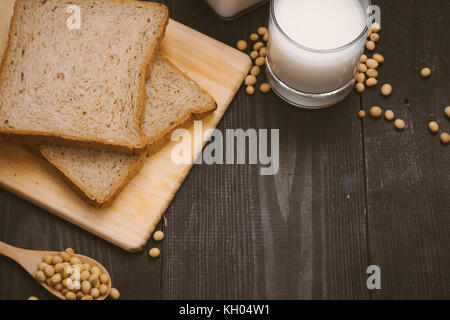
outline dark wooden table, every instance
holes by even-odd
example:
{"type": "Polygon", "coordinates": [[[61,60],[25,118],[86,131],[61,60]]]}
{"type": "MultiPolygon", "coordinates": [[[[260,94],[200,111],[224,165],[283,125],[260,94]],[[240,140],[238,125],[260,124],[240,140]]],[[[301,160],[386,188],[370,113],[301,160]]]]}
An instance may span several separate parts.
{"type": "MultiPolygon", "coordinates": [[[[96,258],[108,268],[124,299],[450,299],[450,148],[441,144],[438,137],[427,130],[429,119],[436,119],[444,130],[450,132],[450,122],[443,114],[443,107],[450,104],[449,44],[450,4],[448,0],[413,0],[407,1],[375,0],[381,6],[383,29],[377,51],[385,55],[386,61],[380,69],[382,82],[390,82],[394,88],[392,96],[384,99],[377,90],[368,90],[363,96],[353,93],[338,106],[322,111],[305,111],[289,106],[273,94],[248,97],[241,88],[219,126],[222,131],[228,128],[280,128],[281,169],[277,176],[259,176],[259,166],[195,166],[167,211],[166,239],[159,245],[150,241],[143,253],[130,254],[72,225],[4,190],[0,190],[0,240],[18,246],[34,249],[62,249],[70,246],[79,252],[96,258]],[[357,111],[372,105],[388,106],[407,122],[407,130],[398,133],[387,120],[357,119],[357,111]],[[369,291],[366,286],[366,268],[373,264],[381,266],[382,290],[369,291]],[[429,80],[420,79],[419,69],[428,65],[435,71],[429,80]],[[153,246],[161,247],[162,257],[152,261],[146,252],[153,246]]],[[[231,45],[268,21],[268,5],[233,22],[221,22],[201,0],[167,0],[167,4],[174,19],[231,45]]],[[[32,294],[46,300],[52,297],[10,260],[0,257],[0,299],[25,299],[32,294]]]]}

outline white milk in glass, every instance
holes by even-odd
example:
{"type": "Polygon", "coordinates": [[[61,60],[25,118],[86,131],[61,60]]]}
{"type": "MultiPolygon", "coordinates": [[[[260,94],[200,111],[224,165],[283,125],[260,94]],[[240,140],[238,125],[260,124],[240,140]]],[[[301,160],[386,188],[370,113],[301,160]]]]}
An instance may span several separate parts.
{"type": "Polygon", "coordinates": [[[272,15],[269,23],[270,35],[268,62],[273,73],[282,83],[293,89],[306,94],[318,94],[329,93],[353,84],[356,68],[363,50],[366,38],[366,29],[368,17],[367,9],[370,2],[358,0],[273,0],[272,7],[272,15]]]}

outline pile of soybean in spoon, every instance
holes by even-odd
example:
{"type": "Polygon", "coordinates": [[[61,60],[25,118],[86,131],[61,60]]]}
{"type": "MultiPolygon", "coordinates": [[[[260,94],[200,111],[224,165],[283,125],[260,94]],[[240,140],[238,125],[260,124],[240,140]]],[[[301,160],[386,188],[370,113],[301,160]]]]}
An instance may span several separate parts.
{"type": "MultiPolygon", "coordinates": [[[[55,255],[46,255],[43,260],[39,265],[36,274],[36,279],[41,282],[44,283],[58,291],[68,300],[94,300],[107,294],[111,280],[107,274],[101,272],[98,267],[85,263],[75,256],[73,249],[69,248],[55,255]]],[[[120,294],[118,289],[112,288],[109,297],[115,300],[119,298],[120,294]]]]}

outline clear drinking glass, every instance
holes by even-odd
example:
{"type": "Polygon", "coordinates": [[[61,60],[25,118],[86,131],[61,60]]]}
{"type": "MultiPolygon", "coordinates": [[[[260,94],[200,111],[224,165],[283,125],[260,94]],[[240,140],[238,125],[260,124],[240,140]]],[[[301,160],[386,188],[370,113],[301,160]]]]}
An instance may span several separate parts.
{"type": "MultiPolygon", "coordinates": [[[[370,0],[359,0],[363,15],[366,11],[366,21],[355,39],[340,47],[329,49],[321,49],[311,48],[295,41],[286,34],[277,18],[277,3],[284,0],[271,0],[269,24],[269,35],[268,52],[266,62],[266,70],[267,78],[273,89],[280,97],[295,106],[312,109],[319,109],[328,107],[336,104],[345,98],[351,91],[355,83],[355,78],[357,67],[360,61],[360,57],[363,51],[371,22],[371,7],[370,0]]],[[[340,33],[339,26],[336,26],[336,30],[330,29],[331,33],[340,33]]]]}

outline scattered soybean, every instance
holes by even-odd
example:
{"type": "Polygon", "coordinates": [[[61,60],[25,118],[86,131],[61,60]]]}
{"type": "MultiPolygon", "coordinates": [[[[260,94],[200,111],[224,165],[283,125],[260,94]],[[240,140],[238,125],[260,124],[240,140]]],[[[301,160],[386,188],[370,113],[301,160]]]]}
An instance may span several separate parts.
{"type": "Polygon", "coordinates": [[[241,40],[237,42],[237,47],[240,51],[244,51],[246,50],[248,46],[246,41],[245,40],[241,40]]]}

